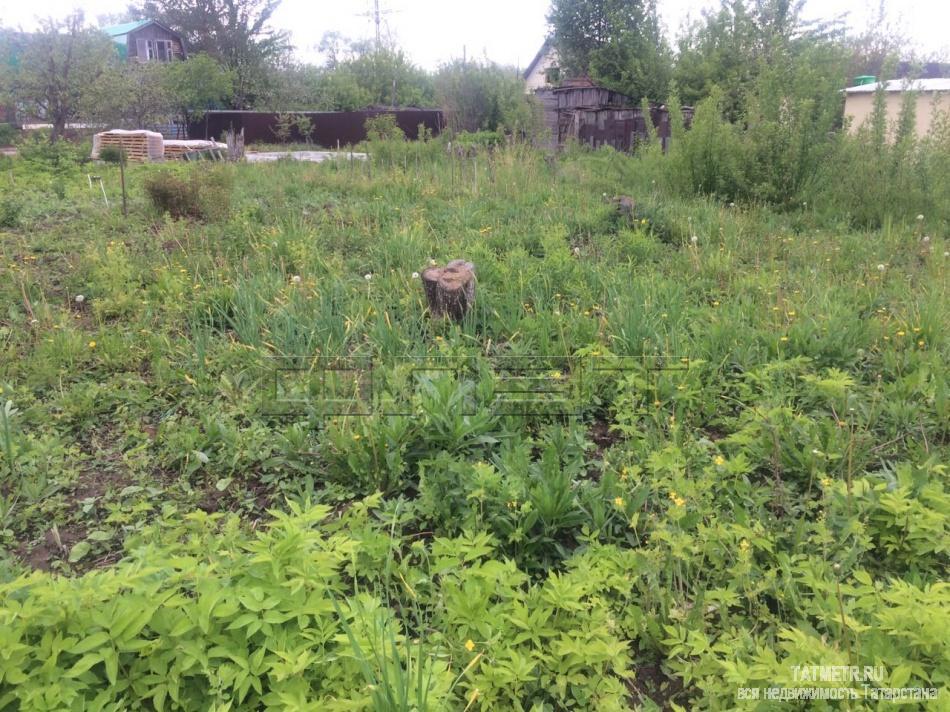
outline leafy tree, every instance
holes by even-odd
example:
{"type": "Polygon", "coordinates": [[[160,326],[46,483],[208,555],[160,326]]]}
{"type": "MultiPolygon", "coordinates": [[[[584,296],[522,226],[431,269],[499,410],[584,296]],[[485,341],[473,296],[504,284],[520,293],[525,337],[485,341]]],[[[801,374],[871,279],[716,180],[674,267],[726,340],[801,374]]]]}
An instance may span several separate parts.
{"type": "Polygon", "coordinates": [[[142,129],[169,120],[174,112],[170,105],[170,96],[163,79],[163,66],[156,63],[118,62],[109,63],[98,77],[83,90],[80,103],[80,114],[86,120],[113,128],[142,129]]]}
{"type": "Polygon", "coordinates": [[[587,74],[603,85],[628,95],[639,101],[643,97],[656,101],[666,98],[672,67],[672,55],[661,30],[655,0],[553,0],[548,19],[562,65],[570,74],[579,75],[587,74]]]}
{"type": "Polygon", "coordinates": [[[158,20],[181,34],[190,52],[206,54],[220,61],[232,74],[231,104],[233,108],[248,108],[268,93],[273,69],[285,59],[290,48],[287,35],[270,27],[269,22],[281,0],[140,0],[141,4],[130,8],[137,16],[158,20]]]}
{"type": "Polygon", "coordinates": [[[476,131],[483,130],[533,133],[538,127],[539,119],[533,99],[524,95],[524,84],[516,71],[490,62],[482,63],[458,60],[441,66],[434,79],[436,96],[439,104],[445,111],[451,127],[457,131],[476,131]]]}
{"type": "Polygon", "coordinates": [[[191,54],[186,62],[170,62],[162,67],[162,81],[169,101],[176,111],[187,123],[202,117],[205,111],[225,106],[230,102],[233,92],[233,73],[208,54],[191,54]]]}
{"type": "Polygon", "coordinates": [[[335,50],[334,59],[324,66],[300,65],[286,67],[280,70],[277,93],[279,103],[284,107],[303,108],[315,110],[355,110],[373,106],[427,106],[435,102],[431,76],[410,62],[404,53],[394,46],[377,49],[373,43],[348,43],[346,50],[339,48],[335,50]]]}
{"type": "MultiPolygon", "coordinates": [[[[884,0],[880,0],[877,10],[865,28],[849,37],[846,42],[851,54],[848,70],[849,80],[860,75],[886,76],[884,70],[889,62],[895,62],[902,54],[907,52],[906,48],[911,45],[911,39],[893,23],[884,0]]],[[[905,54],[903,58],[912,59],[905,54]]]]}
{"type": "Polygon", "coordinates": [[[711,94],[713,85],[722,90],[721,103],[728,115],[737,116],[743,93],[754,79],[758,56],[755,23],[743,0],[724,0],[717,12],[705,11],[703,20],[693,23],[678,40],[678,56],[674,76],[680,98],[688,105],[693,105],[711,94]]]}
{"type": "Polygon", "coordinates": [[[320,53],[326,57],[325,63],[325,67],[329,69],[334,69],[342,60],[346,52],[346,48],[350,43],[341,33],[334,31],[324,33],[317,48],[320,53]]]}
{"type": "Polygon", "coordinates": [[[679,40],[674,80],[681,99],[688,104],[693,104],[711,94],[714,86],[722,90],[721,106],[730,120],[737,120],[742,114],[744,97],[751,89],[760,73],[779,64],[788,64],[818,45],[842,39],[838,21],[807,23],[802,18],[803,0],[723,0],[718,10],[704,12],[703,19],[690,26],[679,40]]]}
{"type": "Polygon", "coordinates": [[[352,46],[352,56],[338,64],[333,72],[338,75],[332,83],[334,89],[352,92],[347,83],[357,86],[367,102],[363,105],[408,106],[430,106],[435,99],[430,76],[423,69],[414,66],[402,50],[394,46],[377,48],[375,44],[357,43],[352,46]]]}
{"type": "Polygon", "coordinates": [[[39,31],[25,38],[15,66],[8,66],[4,73],[7,94],[15,97],[27,112],[47,119],[52,125],[49,141],[54,142],[62,136],[67,123],[81,117],[84,93],[118,61],[113,43],[102,33],[85,27],[82,13],[78,12],[61,21],[48,20],[43,22],[39,31]]]}

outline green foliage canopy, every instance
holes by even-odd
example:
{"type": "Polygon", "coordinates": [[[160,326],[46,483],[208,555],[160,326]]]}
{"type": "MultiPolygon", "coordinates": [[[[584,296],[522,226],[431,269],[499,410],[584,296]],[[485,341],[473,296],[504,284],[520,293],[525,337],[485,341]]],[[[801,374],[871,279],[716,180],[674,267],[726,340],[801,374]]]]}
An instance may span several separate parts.
{"type": "Polygon", "coordinates": [[[653,101],[666,100],[672,66],[672,55],[661,29],[655,0],[554,0],[548,18],[562,66],[572,75],[587,75],[607,87],[631,96],[637,101],[645,97],[653,101]]]}

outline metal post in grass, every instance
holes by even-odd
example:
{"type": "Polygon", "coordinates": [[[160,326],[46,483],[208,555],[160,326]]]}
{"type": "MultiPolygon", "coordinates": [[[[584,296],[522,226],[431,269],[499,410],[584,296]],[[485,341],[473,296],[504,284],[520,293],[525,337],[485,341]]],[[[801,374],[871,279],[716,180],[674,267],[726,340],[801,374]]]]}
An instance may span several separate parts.
{"type": "Polygon", "coordinates": [[[475,298],[475,269],[473,263],[460,259],[449,262],[445,267],[429,266],[422,271],[421,278],[430,313],[435,318],[449,317],[455,321],[461,321],[473,305],[475,298]]]}
{"type": "Polygon", "coordinates": [[[120,180],[122,195],[122,209],[124,218],[128,216],[127,205],[127,197],[125,177],[124,169],[126,160],[126,154],[124,146],[121,146],[119,150],[120,155],[119,158],[120,180]]]}

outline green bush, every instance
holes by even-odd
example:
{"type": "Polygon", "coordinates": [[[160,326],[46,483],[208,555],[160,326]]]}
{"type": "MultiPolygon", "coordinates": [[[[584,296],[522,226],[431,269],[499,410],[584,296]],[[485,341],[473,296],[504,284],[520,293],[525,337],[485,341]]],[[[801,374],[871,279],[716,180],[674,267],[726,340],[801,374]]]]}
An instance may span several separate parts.
{"type": "Polygon", "coordinates": [[[698,104],[695,110],[690,130],[679,140],[673,140],[668,156],[666,167],[667,179],[676,190],[683,194],[704,194],[726,200],[737,199],[745,193],[746,178],[743,173],[743,156],[745,149],[740,131],[722,117],[721,94],[717,92],[698,104]]]}
{"type": "Polygon", "coordinates": [[[389,113],[384,113],[366,119],[364,127],[369,141],[396,141],[405,140],[406,136],[402,128],[398,126],[396,115],[389,113]]]}
{"type": "Polygon", "coordinates": [[[164,169],[146,177],[144,181],[144,189],[154,208],[161,213],[166,213],[175,218],[191,218],[199,220],[208,220],[219,219],[227,215],[230,208],[230,198],[233,180],[231,173],[226,167],[217,167],[212,169],[193,169],[186,172],[164,169]]]}
{"type": "Polygon", "coordinates": [[[18,200],[11,196],[4,196],[0,201],[0,227],[7,228],[16,228],[20,223],[20,219],[22,211],[22,205],[18,200]]]}
{"type": "Polygon", "coordinates": [[[928,136],[917,136],[915,130],[917,94],[906,91],[899,115],[894,122],[888,122],[882,92],[878,93],[871,119],[853,134],[841,136],[835,154],[824,170],[824,181],[808,200],[828,214],[840,216],[857,226],[874,228],[882,226],[889,218],[908,222],[921,213],[933,224],[950,221],[950,194],[938,188],[950,181],[950,117],[945,114],[935,116],[928,136]]]}
{"type": "Polygon", "coordinates": [[[117,164],[122,160],[122,151],[119,147],[113,146],[103,146],[99,153],[99,157],[103,162],[117,164]]]}
{"type": "Polygon", "coordinates": [[[0,146],[7,146],[12,145],[17,134],[16,128],[12,125],[8,123],[0,123],[0,146]]]}

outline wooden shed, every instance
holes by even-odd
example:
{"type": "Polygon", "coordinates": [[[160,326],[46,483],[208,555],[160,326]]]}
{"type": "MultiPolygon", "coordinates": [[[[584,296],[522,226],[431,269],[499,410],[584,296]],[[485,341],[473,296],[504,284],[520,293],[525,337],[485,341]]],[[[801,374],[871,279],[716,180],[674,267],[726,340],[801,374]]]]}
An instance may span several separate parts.
{"type": "MultiPolygon", "coordinates": [[[[647,122],[640,107],[630,97],[598,85],[586,77],[565,80],[557,88],[537,90],[535,95],[543,106],[545,124],[549,132],[551,146],[560,146],[570,139],[593,148],[608,145],[620,151],[630,151],[648,137],[647,122]]],[[[667,149],[671,132],[669,112],[665,106],[651,105],[649,110],[652,123],[655,127],[663,148],[667,149]]],[[[689,125],[692,117],[692,108],[683,107],[684,124],[689,125]]]]}

